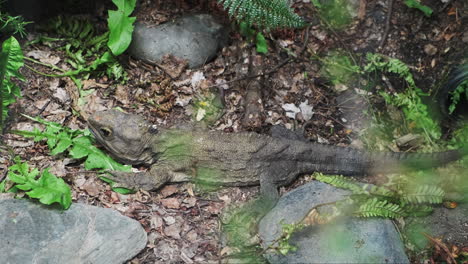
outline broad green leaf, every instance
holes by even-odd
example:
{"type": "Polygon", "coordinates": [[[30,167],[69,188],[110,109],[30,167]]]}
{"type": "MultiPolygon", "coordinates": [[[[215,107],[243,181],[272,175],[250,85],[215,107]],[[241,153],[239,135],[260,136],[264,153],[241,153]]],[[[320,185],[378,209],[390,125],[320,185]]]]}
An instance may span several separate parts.
{"type": "Polygon", "coordinates": [[[130,166],[126,166],[119,163],[115,161],[109,157],[100,150],[96,148],[93,146],[91,146],[92,151],[88,156],[86,161],[85,162],[85,167],[87,170],[96,169],[107,169],[111,170],[128,171],[130,170],[130,166]]]}
{"type": "Polygon", "coordinates": [[[259,54],[260,53],[266,54],[268,52],[268,48],[266,40],[262,33],[258,32],[256,36],[256,50],[259,54]]]}
{"type": "Polygon", "coordinates": [[[90,137],[86,136],[82,136],[73,139],[73,145],[71,149],[69,151],[70,156],[73,158],[78,159],[82,158],[86,156],[90,153],[88,148],[85,146],[90,146],[92,145],[92,141],[90,137]]]}
{"type": "MultiPolygon", "coordinates": [[[[47,144],[51,150],[51,154],[54,155],[64,152],[68,150],[70,157],[77,159],[86,158],[85,164],[85,168],[89,170],[94,169],[104,169],[125,171],[129,171],[131,167],[129,166],[123,165],[115,161],[102,151],[93,145],[93,139],[89,136],[85,136],[83,134],[90,135],[89,131],[72,130],[66,127],[63,127],[58,124],[41,120],[34,120],[44,124],[47,126],[44,133],[38,130],[30,131],[12,131],[12,132],[23,136],[32,137],[35,139],[47,139],[47,144]]],[[[24,171],[28,171],[27,167],[22,170],[24,171]]]]}
{"type": "Polygon", "coordinates": [[[7,115],[8,111],[7,106],[16,101],[15,95],[16,97],[20,97],[20,90],[18,86],[9,79],[14,76],[20,80],[24,80],[24,77],[20,74],[18,70],[23,66],[23,54],[20,46],[17,40],[13,36],[3,42],[2,49],[0,53],[0,128],[2,127],[3,121],[7,115]]]}
{"type": "Polygon", "coordinates": [[[418,1],[416,0],[405,0],[405,4],[409,7],[418,9],[423,12],[425,16],[429,17],[432,15],[433,11],[430,7],[423,5],[418,1]]]}
{"type": "Polygon", "coordinates": [[[69,187],[63,180],[48,172],[48,169],[46,169],[39,180],[38,185],[34,186],[31,191],[25,193],[32,198],[37,198],[41,203],[49,205],[53,203],[57,203],[61,204],[64,209],[68,209],[71,204],[71,191],[69,187]]]}
{"type": "Polygon", "coordinates": [[[15,183],[20,184],[24,184],[26,182],[26,178],[11,171],[9,171],[8,174],[8,178],[15,183]]]}
{"type": "Polygon", "coordinates": [[[27,163],[23,163],[16,159],[15,165],[9,167],[9,170],[7,178],[12,182],[17,183],[15,187],[26,192],[27,195],[32,198],[37,198],[41,203],[46,204],[59,203],[64,209],[68,209],[71,204],[71,191],[68,185],[61,179],[52,174],[46,169],[41,173],[36,168],[30,171],[27,163]],[[39,177],[36,181],[37,175],[39,177]]]}
{"type": "Polygon", "coordinates": [[[61,132],[56,136],[60,139],[59,140],[55,147],[51,150],[51,154],[54,155],[56,155],[63,152],[69,148],[72,144],[72,140],[70,135],[69,134],[65,132],[61,132]]]}
{"type": "Polygon", "coordinates": [[[129,166],[123,165],[115,161],[101,150],[92,145],[93,141],[89,136],[83,136],[73,139],[72,147],[69,152],[72,158],[82,158],[87,156],[85,163],[85,168],[89,170],[94,169],[105,169],[114,170],[129,171],[131,167],[129,166]]]}
{"type": "Polygon", "coordinates": [[[123,53],[127,49],[131,42],[133,30],[134,28],[133,24],[137,17],[128,17],[133,11],[135,7],[136,0],[113,0],[113,3],[117,6],[118,10],[114,11],[113,10],[109,10],[108,26],[110,31],[108,43],[108,46],[114,55],[117,56],[123,53]]]}
{"type": "Polygon", "coordinates": [[[5,185],[6,181],[4,180],[0,182],[0,193],[5,193],[6,191],[6,187],[5,185]]]}
{"type": "Polygon", "coordinates": [[[113,191],[123,195],[132,194],[136,192],[135,190],[125,188],[121,187],[113,187],[112,189],[113,191]]]}
{"type": "Polygon", "coordinates": [[[19,42],[13,37],[11,37],[5,41],[2,46],[2,59],[5,59],[5,61],[1,61],[0,68],[2,68],[6,66],[6,70],[5,74],[7,78],[12,76],[16,77],[21,80],[25,80],[23,76],[17,71],[24,65],[23,60],[23,54],[19,42]]]}

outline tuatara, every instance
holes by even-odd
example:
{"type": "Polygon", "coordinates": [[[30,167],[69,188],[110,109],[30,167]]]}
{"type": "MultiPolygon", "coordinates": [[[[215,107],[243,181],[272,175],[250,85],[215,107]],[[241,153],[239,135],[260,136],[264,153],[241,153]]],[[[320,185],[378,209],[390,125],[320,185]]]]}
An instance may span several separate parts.
{"type": "Polygon", "coordinates": [[[156,189],[167,183],[174,182],[194,181],[208,184],[228,186],[239,186],[260,185],[261,193],[268,198],[276,199],[278,195],[278,187],[291,183],[297,176],[305,173],[320,172],[331,174],[353,175],[358,176],[377,173],[397,172],[409,167],[426,168],[439,166],[458,159],[468,153],[466,149],[432,153],[400,153],[390,152],[374,153],[352,148],[313,143],[246,132],[240,133],[231,133],[177,129],[157,129],[139,116],[114,110],[95,112],[88,120],[89,126],[98,143],[102,144],[116,159],[128,164],[146,164],[151,166],[150,171],[140,173],[112,172],[112,179],[129,188],[156,189]]]}

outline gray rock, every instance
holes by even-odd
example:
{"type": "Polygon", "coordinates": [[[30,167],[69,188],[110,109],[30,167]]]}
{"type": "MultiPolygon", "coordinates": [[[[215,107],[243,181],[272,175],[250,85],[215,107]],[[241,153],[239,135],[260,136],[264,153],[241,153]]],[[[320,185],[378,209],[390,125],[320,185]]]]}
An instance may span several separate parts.
{"type": "MultiPolygon", "coordinates": [[[[349,218],[326,225],[308,227],[292,235],[289,243],[298,247],[297,251],[289,253],[285,256],[278,254],[269,253],[265,255],[270,263],[390,263],[410,263],[404,252],[404,247],[391,221],[380,219],[363,219],[349,218]]],[[[262,219],[259,226],[259,233],[262,240],[262,246],[265,248],[281,235],[281,220],[288,224],[301,220],[311,208],[319,204],[336,201],[345,197],[349,192],[331,186],[320,182],[314,181],[292,191],[281,198],[273,210],[262,219]]]]}
{"type": "Polygon", "coordinates": [[[212,16],[205,14],[200,14],[181,18],[172,22],[165,23],[157,26],[145,25],[141,23],[137,23],[134,30],[132,42],[129,51],[132,56],[142,60],[149,61],[160,62],[164,56],[169,54],[182,59],[187,59],[190,67],[197,67],[203,65],[214,57],[219,49],[227,43],[227,32],[222,25],[218,24],[212,16]]]}
{"type": "Polygon", "coordinates": [[[444,241],[450,244],[454,244],[460,246],[464,246],[468,245],[468,204],[459,204],[457,208],[451,209],[445,208],[443,207],[435,208],[433,213],[425,217],[417,217],[405,219],[406,223],[404,232],[410,240],[416,247],[416,249],[422,249],[428,245],[428,241],[422,234],[422,232],[427,233],[433,237],[442,237],[444,241]]]}
{"type": "Polygon", "coordinates": [[[8,200],[0,200],[0,255],[1,263],[7,264],[30,263],[38,264],[43,263],[52,264],[66,263],[70,264],[89,263],[109,264],[122,263],[134,256],[146,246],[146,233],[138,222],[122,215],[114,210],[81,204],[74,204],[66,211],[50,208],[28,200],[6,199],[8,200]]]}

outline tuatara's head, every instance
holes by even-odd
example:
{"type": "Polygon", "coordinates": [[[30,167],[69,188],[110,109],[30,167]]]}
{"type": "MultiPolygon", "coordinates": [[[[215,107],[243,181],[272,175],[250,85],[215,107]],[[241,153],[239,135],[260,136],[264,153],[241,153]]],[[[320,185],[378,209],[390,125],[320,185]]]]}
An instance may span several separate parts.
{"type": "Polygon", "coordinates": [[[127,164],[150,164],[155,162],[155,153],[152,152],[150,142],[152,138],[158,131],[142,118],[136,115],[125,113],[115,110],[107,110],[94,113],[88,120],[88,124],[90,129],[98,143],[102,144],[116,159],[127,164]]]}

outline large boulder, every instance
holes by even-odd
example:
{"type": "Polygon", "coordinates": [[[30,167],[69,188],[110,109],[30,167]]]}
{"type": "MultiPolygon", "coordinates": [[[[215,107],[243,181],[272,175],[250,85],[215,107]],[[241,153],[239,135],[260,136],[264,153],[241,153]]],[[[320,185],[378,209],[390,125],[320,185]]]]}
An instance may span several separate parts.
{"type": "Polygon", "coordinates": [[[172,22],[165,23],[157,26],[140,23],[136,24],[134,29],[132,42],[129,51],[132,56],[145,61],[154,62],[160,62],[165,55],[172,55],[178,58],[188,60],[189,66],[193,68],[203,65],[215,57],[218,50],[226,44],[228,36],[226,29],[216,21],[212,16],[205,14],[200,14],[183,17],[172,22]]]}
{"type": "Polygon", "coordinates": [[[468,245],[468,204],[464,203],[453,209],[446,208],[441,206],[434,209],[433,213],[424,217],[413,217],[405,220],[406,223],[403,231],[413,245],[418,249],[422,249],[428,246],[429,242],[423,234],[426,233],[433,237],[438,237],[443,238],[444,242],[456,245],[460,247],[468,245]]]}
{"type": "MultiPolygon", "coordinates": [[[[398,233],[390,220],[378,219],[366,219],[348,218],[329,224],[308,227],[292,235],[289,243],[297,247],[297,251],[289,253],[285,256],[269,252],[264,256],[272,263],[410,263],[404,251],[404,247],[398,233]]],[[[344,198],[350,192],[338,189],[324,183],[313,181],[284,195],[277,204],[261,221],[259,227],[259,234],[264,248],[269,247],[282,233],[281,223],[290,224],[300,221],[312,208],[320,204],[337,201],[344,198]]]]}
{"type": "Polygon", "coordinates": [[[0,201],[0,252],[0,263],[11,263],[58,264],[65,263],[69,264],[90,263],[110,264],[123,263],[138,254],[145,246],[147,241],[146,234],[140,223],[113,210],[82,204],[73,204],[68,210],[64,211],[27,200],[6,199],[0,201]]]}

